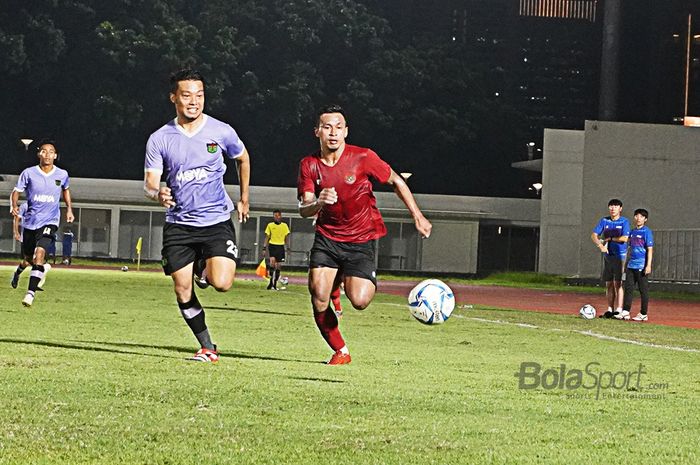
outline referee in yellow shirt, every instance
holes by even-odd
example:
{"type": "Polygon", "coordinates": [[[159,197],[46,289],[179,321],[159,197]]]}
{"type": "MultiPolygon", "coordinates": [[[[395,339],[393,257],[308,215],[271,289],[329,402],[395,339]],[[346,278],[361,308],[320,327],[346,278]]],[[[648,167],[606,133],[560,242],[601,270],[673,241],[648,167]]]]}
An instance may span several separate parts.
{"type": "Polygon", "coordinates": [[[289,245],[289,236],[291,232],[287,224],[282,221],[282,214],[280,210],[273,210],[273,222],[268,223],[265,230],[265,240],[263,248],[263,254],[269,258],[270,268],[270,281],[267,287],[268,291],[272,289],[277,290],[277,283],[280,277],[282,264],[285,260],[285,252],[289,245]]]}

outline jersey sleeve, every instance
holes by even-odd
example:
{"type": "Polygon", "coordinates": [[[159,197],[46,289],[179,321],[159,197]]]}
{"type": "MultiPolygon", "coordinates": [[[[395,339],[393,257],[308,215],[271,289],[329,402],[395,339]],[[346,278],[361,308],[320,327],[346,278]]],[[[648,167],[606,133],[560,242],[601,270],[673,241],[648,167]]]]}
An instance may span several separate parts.
{"type": "Polygon", "coordinates": [[[647,247],[653,247],[654,245],[654,240],[653,233],[651,229],[647,229],[646,234],[646,239],[645,237],[647,247]]]}
{"type": "Polygon", "coordinates": [[[391,167],[384,161],[372,150],[368,150],[365,160],[365,167],[367,174],[382,184],[387,183],[391,174],[391,167]]]}
{"type": "Polygon", "coordinates": [[[245,150],[245,146],[242,141],[238,136],[235,130],[229,125],[227,125],[227,130],[223,141],[224,145],[224,152],[227,157],[233,159],[237,158],[241,156],[245,150]]]}
{"type": "Polygon", "coordinates": [[[144,170],[146,172],[163,173],[163,159],[160,145],[152,134],[148,141],[146,146],[145,163],[144,170]]]}
{"type": "Polygon", "coordinates": [[[26,189],[28,185],[29,178],[27,170],[24,170],[20,175],[14,188],[14,190],[20,192],[24,192],[26,189]]]}
{"type": "Polygon", "coordinates": [[[271,223],[268,223],[265,229],[264,234],[269,237],[270,237],[272,233],[271,228],[271,223]]]}
{"type": "Polygon", "coordinates": [[[67,172],[65,172],[65,174],[62,185],[61,184],[62,190],[68,190],[70,186],[70,180],[69,176],[67,172]]]}
{"type": "Polygon", "coordinates": [[[597,224],[593,229],[592,232],[600,236],[602,233],[604,229],[604,226],[605,218],[601,218],[597,224]]]}
{"type": "Polygon", "coordinates": [[[305,158],[301,161],[300,165],[297,182],[297,193],[300,200],[303,198],[303,193],[308,192],[315,193],[314,176],[313,177],[312,163],[310,163],[309,158],[305,158]]]}

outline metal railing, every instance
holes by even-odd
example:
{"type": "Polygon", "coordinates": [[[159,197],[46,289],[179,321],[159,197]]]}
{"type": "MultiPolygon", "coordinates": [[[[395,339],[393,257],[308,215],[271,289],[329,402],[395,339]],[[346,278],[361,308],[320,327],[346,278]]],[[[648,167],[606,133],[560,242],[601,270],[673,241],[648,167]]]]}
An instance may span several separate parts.
{"type": "Polygon", "coordinates": [[[700,282],[700,228],[696,229],[653,229],[655,246],[653,250],[652,279],[660,281],[687,282],[700,282]]]}

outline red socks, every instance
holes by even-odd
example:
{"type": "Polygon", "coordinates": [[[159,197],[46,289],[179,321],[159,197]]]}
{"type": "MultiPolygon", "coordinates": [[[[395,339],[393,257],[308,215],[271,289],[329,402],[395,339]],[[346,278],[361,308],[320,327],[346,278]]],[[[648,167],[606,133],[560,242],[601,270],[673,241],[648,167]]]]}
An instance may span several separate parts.
{"type": "Polygon", "coordinates": [[[317,326],[322,336],[334,352],[337,351],[344,347],[345,343],[339,330],[338,325],[338,320],[334,311],[330,307],[321,313],[314,312],[314,318],[317,326]]]}
{"type": "Polygon", "coordinates": [[[340,311],[341,309],[341,304],[340,297],[341,293],[340,291],[340,287],[336,287],[331,293],[331,299],[333,306],[336,311],[340,311]]]}

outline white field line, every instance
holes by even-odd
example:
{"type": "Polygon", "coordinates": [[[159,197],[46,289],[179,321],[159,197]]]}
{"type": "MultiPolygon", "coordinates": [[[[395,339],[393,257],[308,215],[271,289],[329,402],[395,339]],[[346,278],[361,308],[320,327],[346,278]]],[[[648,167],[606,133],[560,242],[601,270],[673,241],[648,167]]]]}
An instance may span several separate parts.
{"type": "Polygon", "coordinates": [[[587,331],[571,329],[548,328],[540,327],[535,325],[522,323],[517,323],[500,320],[493,320],[476,317],[468,317],[461,315],[453,315],[454,317],[472,320],[487,323],[496,324],[511,325],[519,327],[534,329],[541,329],[546,331],[559,332],[571,332],[599,339],[647,347],[676,351],[695,353],[700,353],[700,350],[691,348],[657,344],[605,335],[588,330],[587,331]]]}

